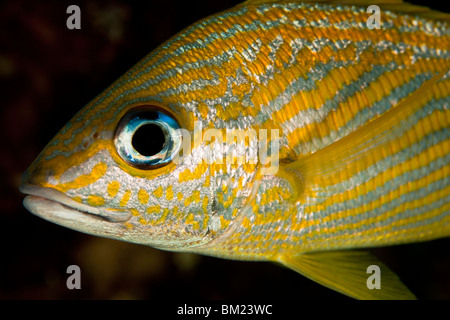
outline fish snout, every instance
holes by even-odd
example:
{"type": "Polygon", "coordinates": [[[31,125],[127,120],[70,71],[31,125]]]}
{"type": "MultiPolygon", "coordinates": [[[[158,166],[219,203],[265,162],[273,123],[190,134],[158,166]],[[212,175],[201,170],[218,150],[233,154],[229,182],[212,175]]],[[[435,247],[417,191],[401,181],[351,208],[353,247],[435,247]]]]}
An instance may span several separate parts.
{"type": "Polygon", "coordinates": [[[62,192],[53,188],[36,186],[36,185],[24,184],[20,186],[20,191],[28,196],[24,200],[24,206],[31,212],[48,220],[53,220],[52,217],[57,218],[65,217],[65,219],[76,220],[81,217],[85,220],[90,218],[103,220],[109,222],[126,222],[133,216],[129,210],[121,210],[95,207],[78,202],[69,197],[62,192]]]}

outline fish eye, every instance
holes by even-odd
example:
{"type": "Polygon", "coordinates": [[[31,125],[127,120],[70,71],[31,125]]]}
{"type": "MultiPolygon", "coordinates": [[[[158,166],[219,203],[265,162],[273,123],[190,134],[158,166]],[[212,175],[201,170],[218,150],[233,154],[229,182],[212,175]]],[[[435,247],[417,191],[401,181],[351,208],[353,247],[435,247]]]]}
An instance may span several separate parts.
{"type": "Polygon", "coordinates": [[[131,110],[124,115],[116,128],[114,135],[114,144],[118,153],[123,160],[134,167],[141,169],[152,169],[160,167],[169,163],[178,153],[181,147],[182,140],[182,136],[179,131],[180,126],[172,115],[158,107],[154,106],[141,106],[131,110]]]}

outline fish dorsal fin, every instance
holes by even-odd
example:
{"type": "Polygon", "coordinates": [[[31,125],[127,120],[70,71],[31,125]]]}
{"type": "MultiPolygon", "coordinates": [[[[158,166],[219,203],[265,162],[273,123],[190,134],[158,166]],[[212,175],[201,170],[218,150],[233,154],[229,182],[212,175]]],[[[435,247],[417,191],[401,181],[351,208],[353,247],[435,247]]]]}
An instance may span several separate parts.
{"type": "Polygon", "coordinates": [[[377,5],[383,10],[388,10],[399,13],[403,13],[418,16],[425,18],[444,21],[450,21],[450,14],[437,11],[424,6],[416,5],[405,2],[401,0],[248,0],[242,3],[242,4],[247,6],[264,4],[283,3],[291,3],[295,2],[302,3],[324,3],[340,5],[351,5],[364,7],[368,7],[371,5],[377,5]]]}
{"type": "MultiPolygon", "coordinates": [[[[421,108],[427,100],[432,92],[431,88],[444,76],[446,72],[441,72],[427,81],[419,88],[392,108],[387,112],[343,138],[312,154],[304,157],[298,160],[283,166],[283,170],[279,170],[279,174],[287,177],[293,187],[298,193],[307,193],[314,188],[327,188],[329,181],[335,181],[339,179],[340,172],[344,170],[357,170],[358,164],[364,162],[382,151],[391,148],[391,142],[401,136],[411,125],[407,119],[421,108]]],[[[343,190],[332,190],[335,192],[339,192],[343,190]]]]}
{"type": "Polygon", "coordinates": [[[416,298],[400,280],[396,274],[370,253],[366,251],[355,251],[338,251],[320,252],[292,255],[282,255],[278,257],[277,261],[307,277],[327,287],[344,294],[357,299],[372,300],[411,300],[416,298]],[[379,288],[371,286],[378,282],[379,288]],[[378,279],[372,278],[372,276],[379,277],[378,279]]]}

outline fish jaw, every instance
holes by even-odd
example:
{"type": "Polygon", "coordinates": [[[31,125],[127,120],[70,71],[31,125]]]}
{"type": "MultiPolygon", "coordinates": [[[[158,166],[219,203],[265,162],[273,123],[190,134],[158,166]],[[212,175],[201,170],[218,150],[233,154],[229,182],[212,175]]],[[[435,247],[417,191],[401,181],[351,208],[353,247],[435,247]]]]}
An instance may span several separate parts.
{"type": "Polygon", "coordinates": [[[176,239],[166,238],[165,240],[164,235],[170,234],[173,230],[163,227],[154,227],[150,230],[140,224],[137,217],[127,210],[103,209],[98,208],[79,203],[70,198],[62,192],[52,188],[23,184],[20,188],[21,192],[27,194],[23,201],[25,208],[32,213],[50,222],[87,234],[150,246],[156,248],[167,251],[190,252],[191,248],[203,245],[212,239],[208,236],[192,237],[190,238],[180,237],[176,239]]]}
{"type": "Polygon", "coordinates": [[[90,234],[106,236],[119,232],[123,234],[120,230],[125,230],[124,223],[130,220],[132,216],[131,212],[124,210],[123,211],[115,210],[102,209],[79,203],[75,201],[56,189],[29,185],[22,185],[19,190],[27,195],[23,201],[24,206],[32,213],[48,221],[79,231],[90,234]]]}
{"type": "Polygon", "coordinates": [[[49,208],[55,208],[55,205],[63,206],[64,210],[70,210],[71,213],[74,210],[85,215],[88,215],[96,219],[101,219],[110,222],[123,222],[128,221],[131,217],[131,212],[127,210],[120,210],[102,209],[97,207],[93,207],[85,204],[79,203],[67,196],[62,192],[52,188],[27,185],[23,185],[19,188],[21,192],[28,195],[24,200],[25,207],[37,215],[44,217],[41,213],[46,206],[47,205],[52,204],[49,208]],[[43,203],[45,207],[41,207],[43,203]]]}

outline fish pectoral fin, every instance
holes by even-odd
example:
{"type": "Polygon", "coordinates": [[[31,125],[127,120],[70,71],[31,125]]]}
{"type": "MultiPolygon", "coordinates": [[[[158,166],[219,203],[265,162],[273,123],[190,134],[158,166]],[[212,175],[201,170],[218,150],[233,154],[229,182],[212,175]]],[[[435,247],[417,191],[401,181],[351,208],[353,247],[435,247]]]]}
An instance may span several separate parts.
{"type": "Polygon", "coordinates": [[[356,250],[340,251],[319,252],[291,255],[282,255],[276,258],[278,262],[292,269],[314,281],[341,293],[357,299],[372,300],[411,300],[416,298],[401,281],[396,274],[369,252],[356,250]],[[373,290],[368,288],[374,286],[373,290]]]}
{"type": "Polygon", "coordinates": [[[282,167],[278,174],[288,179],[298,195],[305,194],[315,197],[315,190],[323,191],[325,187],[329,193],[338,193],[346,190],[331,190],[329,185],[341,180],[340,172],[358,172],[360,167],[383,154],[388,154],[399,143],[399,139],[413,126],[415,120],[412,116],[429,100],[433,93],[432,87],[444,77],[447,71],[436,74],[423,84],[419,88],[388,111],[372,121],[339,140],[309,155],[303,157],[282,167]]]}

